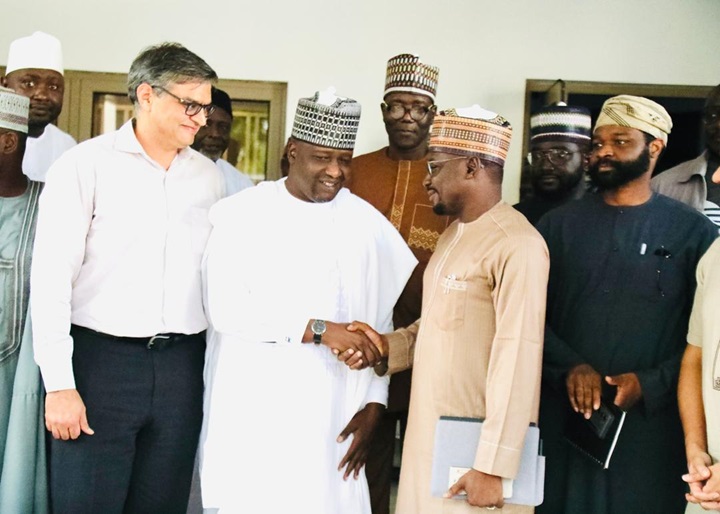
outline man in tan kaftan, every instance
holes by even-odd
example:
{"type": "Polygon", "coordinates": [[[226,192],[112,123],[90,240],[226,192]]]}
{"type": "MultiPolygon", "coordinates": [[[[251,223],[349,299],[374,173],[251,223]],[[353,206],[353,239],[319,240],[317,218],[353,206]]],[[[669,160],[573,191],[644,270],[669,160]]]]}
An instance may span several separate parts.
{"type": "MultiPolygon", "coordinates": [[[[502,478],[513,479],[518,472],[520,453],[529,423],[537,421],[546,293],[549,263],[546,244],[524,216],[501,200],[502,169],[512,133],[508,122],[496,114],[475,106],[437,114],[431,135],[429,173],[424,182],[436,213],[458,217],[441,236],[424,275],[422,319],[381,338],[384,351],[389,351],[389,373],[413,367],[413,385],[400,479],[397,514],[451,514],[478,512],[477,507],[503,507],[502,478]],[[467,492],[467,500],[432,498],[430,490],[435,427],[440,416],[485,418],[472,469],[462,477],[448,493],[467,492]]],[[[531,512],[533,508],[506,504],[502,512],[531,512]]]]}
{"type": "MultiPolygon", "coordinates": [[[[383,102],[381,106],[383,120],[388,137],[388,147],[353,158],[351,179],[348,186],[352,192],[370,203],[386,217],[400,233],[419,262],[394,308],[393,322],[395,327],[405,327],[420,317],[422,297],[423,273],[440,235],[449,224],[449,217],[434,215],[423,184],[427,171],[428,135],[436,113],[435,98],[439,71],[437,67],[421,62],[419,57],[409,54],[400,54],[388,60],[383,102]]],[[[373,514],[389,514],[396,426],[399,420],[403,429],[407,421],[411,372],[407,371],[391,377],[387,410],[375,434],[366,466],[372,504],[373,514]]]]}

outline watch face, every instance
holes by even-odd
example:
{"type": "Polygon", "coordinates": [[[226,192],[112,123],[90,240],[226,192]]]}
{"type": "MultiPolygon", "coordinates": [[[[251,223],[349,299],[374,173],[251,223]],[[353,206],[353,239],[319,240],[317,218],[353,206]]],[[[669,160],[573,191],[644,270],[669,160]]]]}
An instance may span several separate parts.
{"type": "Polygon", "coordinates": [[[321,335],[325,333],[326,329],[326,326],[325,321],[316,319],[312,324],[311,327],[312,332],[315,334],[321,335]]]}

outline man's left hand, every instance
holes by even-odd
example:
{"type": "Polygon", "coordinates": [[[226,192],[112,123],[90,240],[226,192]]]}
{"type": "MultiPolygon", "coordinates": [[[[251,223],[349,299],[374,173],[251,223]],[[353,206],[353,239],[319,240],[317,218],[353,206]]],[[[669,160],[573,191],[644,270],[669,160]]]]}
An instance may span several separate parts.
{"type": "Polygon", "coordinates": [[[613,403],[625,411],[629,411],[642,397],[642,389],[638,378],[635,373],[626,373],[618,375],[605,377],[606,382],[611,385],[617,386],[617,392],[613,403]]]}
{"type": "Polygon", "coordinates": [[[361,410],[357,412],[337,438],[337,442],[341,443],[352,433],[353,439],[347,452],[338,466],[338,470],[342,472],[343,468],[346,468],[342,479],[346,480],[352,474],[353,478],[357,479],[362,468],[366,462],[369,451],[369,445],[371,441],[376,427],[385,409],[384,405],[377,403],[369,403],[361,410]]]}
{"type": "Polygon", "coordinates": [[[503,496],[502,481],[500,477],[488,474],[472,469],[460,478],[445,494],[445,498],[450,498],[465,491],[467,494],[467,500],[470,505],[480,507],[493,508],[497,507],[502,508],[504,504],[503,496]]]}

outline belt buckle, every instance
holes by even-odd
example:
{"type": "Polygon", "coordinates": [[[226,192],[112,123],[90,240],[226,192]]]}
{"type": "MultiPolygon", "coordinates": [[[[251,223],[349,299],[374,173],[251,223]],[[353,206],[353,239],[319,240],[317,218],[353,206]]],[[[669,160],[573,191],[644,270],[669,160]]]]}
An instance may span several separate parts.
{"type": "Polygon", "coordinates": [[[146,346],[150,350],[157,346],[160,350],[164,344],[172,338],[168,335],[162,334],[156,334],[150,338],[146,346]]]}

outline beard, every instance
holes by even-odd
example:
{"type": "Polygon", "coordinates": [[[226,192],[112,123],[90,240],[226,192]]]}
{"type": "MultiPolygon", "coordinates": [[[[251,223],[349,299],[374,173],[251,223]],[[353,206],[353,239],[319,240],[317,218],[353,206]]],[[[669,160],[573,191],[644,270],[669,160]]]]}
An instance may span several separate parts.
{"type": "Polygon", "coordinates": [[[459,216],[462,210],[460,204],[456,201],[452,201],[446,202],[440,201],[432,207],[434,213],[441,216],[459,216]]]}
{"type": "Polygon", "coordinates": [[[646,146],[642,152],[635,160],[629,161],[619,161],[607,158],[602,158],[595,162],[590,164],[588,173],[592,183],[601,190],[614,190],[640,177],[648,171],[650,164],[650,158],[649,147],[646,146]],[[604,164],[609,164],[613,166],[613,169],[606,171],[600,171],[599,167],[604,164]]]}
{"type": "Polygon", "coordinates": [[[578,168],[573,174],[564,169],[553,174],[557,179],[557,184],[553,186],[548,186],[544,180],[545,174],[540,171],[532,174],[531,182],[535,196],[552,201],[564,199],[572,193],[583,178],[584,174],[582,168],[578,168]]]}
{"type": "Polygon", "coordinates": [[[435,214],[443,216],[448,214],[446,205],[443,203],[436,203],[438,204],[434,205],[432,209],[435,214]]]}
{"type": "Polygon", "coordinates": [[[223,151],[218,152],[218,151],[211,152],[204,149],[204,148],[200,147],[198,151],[203,155],[208,158],[214,162],[216,162],[222,155],[223,151]]]}

